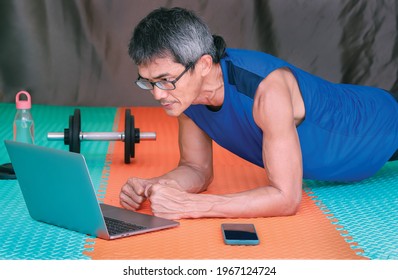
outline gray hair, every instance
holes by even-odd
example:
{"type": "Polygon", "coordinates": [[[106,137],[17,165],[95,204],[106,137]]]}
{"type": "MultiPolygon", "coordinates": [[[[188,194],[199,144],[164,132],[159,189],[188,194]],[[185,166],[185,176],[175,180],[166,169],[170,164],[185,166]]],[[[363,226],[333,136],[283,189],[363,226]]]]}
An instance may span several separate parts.
{"type": "Polygon", "coordinates": [[[217,40],[214,39],[207,25],[197,16],[193,12],[180,8],[165,9],[167,8],[160,8],[153,11],[140,21],[136,27],[131,38],[128,51],[130,56],[136,65],[146,64],[157,58],[166,57],[170,56],[175,62],[187,66],[191,63],[196,62],[203,54],[208,54],[212,57],[214,62],[219,62],[219,52],[214,42],[221,39],[223,44],[222,53],[224,52],[225,44],[221,37],[217,36],[217,40]]]}

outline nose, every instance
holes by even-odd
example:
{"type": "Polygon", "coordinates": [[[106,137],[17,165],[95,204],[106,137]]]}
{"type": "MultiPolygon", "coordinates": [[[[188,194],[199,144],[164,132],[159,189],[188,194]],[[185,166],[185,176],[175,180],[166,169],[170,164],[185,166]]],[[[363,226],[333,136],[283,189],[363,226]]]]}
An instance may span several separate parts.
{"type": "Polygon", "coordinates": [[[166,98],[168,95],[168,91],[164,90],[161,89],[156,86],[151,90],[152,95],[153,95],[155,100],[160,100],[166,98]]]}

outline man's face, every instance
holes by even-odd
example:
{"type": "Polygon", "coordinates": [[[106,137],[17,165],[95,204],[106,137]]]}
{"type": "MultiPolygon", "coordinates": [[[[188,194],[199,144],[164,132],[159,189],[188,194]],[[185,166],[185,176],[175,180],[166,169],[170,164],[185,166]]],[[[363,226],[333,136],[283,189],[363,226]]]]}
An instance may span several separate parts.
{"type": "MultiPolygon", "coordinates": [[[[168,115],[173,116],[178,116],[184,112],[191,104],[193,104],[199,93],[200,83],[199,77],[196,77],[194,70],[189,70],[183,74],[175,84],[175,90],[165,90],[161,89],[156,86],[150,91],[155,99],[160,103],[168,115]]],[[[147,64],[138,66],[138,72],[141,79],[145,79],[151,82],[166,81],[173,81],[185,71],[185,66],[181,64],[173,62],[170,58],[158,58],[147,64]]]]}

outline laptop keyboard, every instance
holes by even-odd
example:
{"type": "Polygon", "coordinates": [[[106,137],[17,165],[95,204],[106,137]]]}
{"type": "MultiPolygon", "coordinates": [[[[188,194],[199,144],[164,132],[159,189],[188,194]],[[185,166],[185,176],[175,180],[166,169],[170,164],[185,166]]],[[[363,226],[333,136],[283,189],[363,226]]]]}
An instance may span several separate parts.
{"type": "Polygon", "coordinates": [[[122,221],[115,219],[107,217],[104,217],[105,222],[109,233],[110,235],[126,233],[127,232],[131,232],[139,230],[145,229],[146,227],[133,224],[122,221]]]}

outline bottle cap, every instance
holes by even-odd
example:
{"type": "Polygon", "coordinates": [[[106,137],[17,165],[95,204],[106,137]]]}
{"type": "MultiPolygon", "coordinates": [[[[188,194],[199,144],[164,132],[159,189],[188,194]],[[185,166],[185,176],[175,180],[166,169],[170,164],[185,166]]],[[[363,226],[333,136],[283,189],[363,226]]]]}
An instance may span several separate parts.
{"type": "Polygon", "coordinates": [[[17,93],[16,98],[16,108],[19,109],[31,109],[31,98],[30,94],[26,91],[21,91],[17,93]],[[20,98],[21,95],[25,95],[27,99],[25,100],[20,98]]]}

